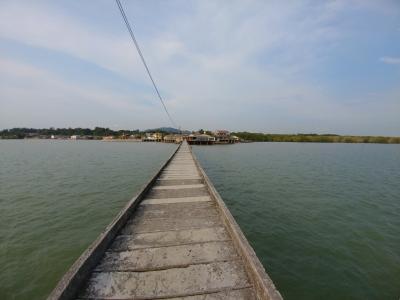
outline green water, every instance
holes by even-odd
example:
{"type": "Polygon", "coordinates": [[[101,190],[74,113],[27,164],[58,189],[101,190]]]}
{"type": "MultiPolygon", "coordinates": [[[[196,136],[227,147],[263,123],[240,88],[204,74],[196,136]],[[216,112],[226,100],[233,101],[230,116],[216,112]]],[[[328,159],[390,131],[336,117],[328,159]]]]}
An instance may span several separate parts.
{"type": "MultiPolygon", "coordinates": [[[[193,148],[204,168],[220,192],[265,266],[268,272],[286,299],[399,299],[400,293],[400,145],[260,143],[193,148]]],[[[44,299],[71,264],[98,235],[117,213],[173,152],[175,145],[144,143],[112,143],[88,141],[0,141],[0,299],[44,299]]]]}
{"type": "Polygon", "coordinates": [[[388,299],[398,300],[400,296],[400,145],[339,144],[273,143],[256,143],[227,146],[193,147],[203,167],[224,199],[285,299],[388,299]]]}
{"type": "Polygon", "coordinates": [[[45,299],[58,280],[74,261],[99,234],[119,211],[160,167],[175,149],[175,145],[145,143],[124,143],[85,141],[23,141],[0,141],[0,299],[45,299]]]}

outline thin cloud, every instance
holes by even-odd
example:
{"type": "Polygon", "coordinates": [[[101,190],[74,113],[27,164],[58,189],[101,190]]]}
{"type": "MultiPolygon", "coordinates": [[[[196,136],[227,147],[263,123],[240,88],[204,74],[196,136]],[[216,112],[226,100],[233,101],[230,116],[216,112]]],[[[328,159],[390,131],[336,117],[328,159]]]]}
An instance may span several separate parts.
{"type": "MultiPolygon", "coordinates": [[[[87,124],[89,118],[90,126],[103,125],[109,115],[122,115],[133,116],[141,122],[146,122],[145,117],[164,119],[162,111],[150,106],[141,104],[135,97],[146,98],[146,95],[131,97],[114,90],[97,86],[91,86],[74,81],[65,79],[51,72],[31,65],[8,59],[0,58],[0,114],[0,128],[6,128],[20,126],[39,126],[48,127],[47,121],[54,126],[54,122],[62,122],[62,126],[82,126],[81,123],[87,124]],[[81,119],[76,120],[76,116],[81,119]]],[[[146,124],[151,125],[151,121],[146,124]]]]}
{"type": "MultiPolygon", "coordinates": [[[[337,74],[332,75],[329,71],[332,66],[343,67],[339,54],[350,56],[364,43],[356,43],[362,36],[358,31],[366,30],[363,25],[355,26],[351,22],[354,16],[364,19],[363,12],[373,13],[385,23],[389,18],[382,17],[399,10],[389,9],[382,2],[357,0],[351,1],[339,0],[326,2],[233,1],[228,5],[219,1],[168,2],[168,9],[158,9],[150,19],[145,13],[150,9],[145,2],[126,2],[126,10],[134,25],[141,47],[173,117],[185,128],[196,129],[202,127],[238,130],[244,129],[264,131],[340,131],[340,127],[355,128],[356,124],[367,133],[375,128],[370,124],[371,112],[362,104],[369,89],[353,89],[351,94],[344,90],[340,96],[333,96],[342,87],[337,74]],[[357,108],[349,105],[359,99],[357,108]],[[359,119],[355,119],[354,114],[360,114],[359,119]]],[[[98,2],[98,10],[88,9],[85,1],[79,4],[82,9],[76,14],[65,8],[67,2],[60,1],[54,2],[0,2],[0,42],[14,41],[13,46],[28,52],[31,48],[60,57],[60,65],[43,64],[41,59],[25,57],[24,61],[48,69],[52,76],[40,73],[35,79],[21,79],[24,75],[37,70],[23,69],[27,66],[11,66],[3,77],[8,83],[1,92],[7,91],[7,101],[18,103],[19,98],[29,99],[36,107],[61,97],[72,106],[79,107],[82,102],[93,101],[92,113],[112,108],[106,116],[99,113],[99,119],[106,118],[110,124],[119,124],[128,128],[153,127],[167,124],[167,120],[157,102],[153,91],[114,4],[110,2],[98,2]],[[58,73],[66,55],[78,65],[73,71],[78,78],[80,74],[78,61],[83,61],[82,68],[92,68],[90,74],[77,84],[73,74],[58,73]],[[120,115],[119,111],[131,111],[131,105],[138,109],[145,101],[154,105],[141,113],[120,115]],[[109,71],[106,80],[97,73],[98,67],[109,71]],[[21,76],[12,75],[13,67],[21,76]],[[49,81],[57,76],[57,83],[49,81]],[[47,87],[39,90],[40,83],[47,87]]],[[[399,91],[387,98],[377,86],[378,97],[371,94],[371,102],[376,103],[375,110],[385,111],[392,99],[398,99],[399,91]]],[[[396,57],[381,57],[382,63],[398,64],[396,57]]],[[[391,118],[395,132],[400,125],[396,117],[386,116],[384,120],[391,118]]],[[[358,70],[356,65],[345,67],[350,71],[346,81],[351,82],[351,73],[358,70]]],[[[9,118],[10,123],[21,118],[16,107],[13,119],[9,118]]],[[[27,111],[25,117],[28,121],[31,111],[27,111]]],[[[62,112],[55,112],[62,121],[62,112]]],[[[391,31],[399,25],[390,24],[391,31]]],[[[12,51],[4,55],[14,57],[12,51]]]]}
{"type": "Polygon", "coordinates": [[[400,57],[390,57],[384,56],[386,57],[382,57],[381,56],[380,61],[386,64],[399,65],[400,63],[400,57]]]}
{"type": "Polygon", "coordinates": [[[0,3],[0,38],[12,40],[28,46],[38,47],[66,54],[93,64],[110,71],[134,79],[139,80],[143,79],[141,66],[137,55],[132,49],[131,41],[127,37],[126,32],[122,31],[116,35],[103,26],[99,28],[94,27],[90,22],[85,22],[73,16],[67,14],[60,9],[55,9],[42,4],[34,4],[26,1],[22,3],[10,2],[0,3]]]}

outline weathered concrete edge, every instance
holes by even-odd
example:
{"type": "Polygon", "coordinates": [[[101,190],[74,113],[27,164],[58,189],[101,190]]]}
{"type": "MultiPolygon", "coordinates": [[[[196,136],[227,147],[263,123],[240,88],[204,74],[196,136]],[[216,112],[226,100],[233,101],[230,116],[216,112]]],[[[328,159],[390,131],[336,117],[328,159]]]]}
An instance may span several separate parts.
{"type": "Polygon", "coordinates": [[[163,165],[156,173],[127,204],[118,214],[113,220],[97,238],[74,263],[61,279],[46,300],[66,300],[75,299],[79,290],[88,278],[92,270],[97,264],[116,236],[121,229],[126,223],[138,205],[140,203],[151,188],[163,170],[169,163],[175,155],[181,146],[180,144],[173,153],[163,165]]]}
{"type": "Polygon", "coordinates": [[[245,263],[245,266],[248,273],[255,285],[254,287],[258,299],[267,300],[283,300],[282,296],[276,288],[272,280],[268,275],[253,249],[247,240],[228,208],[201,166],[196,156],[194,155],[190,145],[190,150],[195,161],[197,167],[201,175],[204,179],[207,188],[211,196],[216,202],[224,222],[234,243],[245,263]]]}

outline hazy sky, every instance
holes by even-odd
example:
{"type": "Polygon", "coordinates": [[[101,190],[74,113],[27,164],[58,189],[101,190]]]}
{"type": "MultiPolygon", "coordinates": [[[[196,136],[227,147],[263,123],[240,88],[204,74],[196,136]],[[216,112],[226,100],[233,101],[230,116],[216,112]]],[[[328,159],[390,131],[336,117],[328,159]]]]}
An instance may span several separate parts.
{"type": "MultiPolygon", "coordinates": [[[[375,135],[400,135],[400,1],[369,0],[309,1],[199,1],[133,1],[121,0],[152,72],[173,118],[185,129],[220,129],[291,133],[306,132],[375,135]]],[[[158,100],[130,39],[115,2],[111,0],[61,1],[22,1],[0,0],[0,128],[23,127],[88,127],[101,126],[130,129],[169,126],[169,121],[158,100]]]]}

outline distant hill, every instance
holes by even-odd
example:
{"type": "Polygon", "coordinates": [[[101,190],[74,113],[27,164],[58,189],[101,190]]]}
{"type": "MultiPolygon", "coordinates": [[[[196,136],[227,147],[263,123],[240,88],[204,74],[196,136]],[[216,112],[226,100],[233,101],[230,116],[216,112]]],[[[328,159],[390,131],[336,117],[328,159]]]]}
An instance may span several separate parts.
{"type": "MultiPolygon", "coordinates": [[[[149,129],[145,130],[145,132],[164,132],[174,134],[179,134],[181,131],[178,129],[170,127],[159,127],[161,128],[149,129]]],[[[191,132],[186,130],[182,130],[182,133],[186,134],[190,134],[191,132]]]]}

